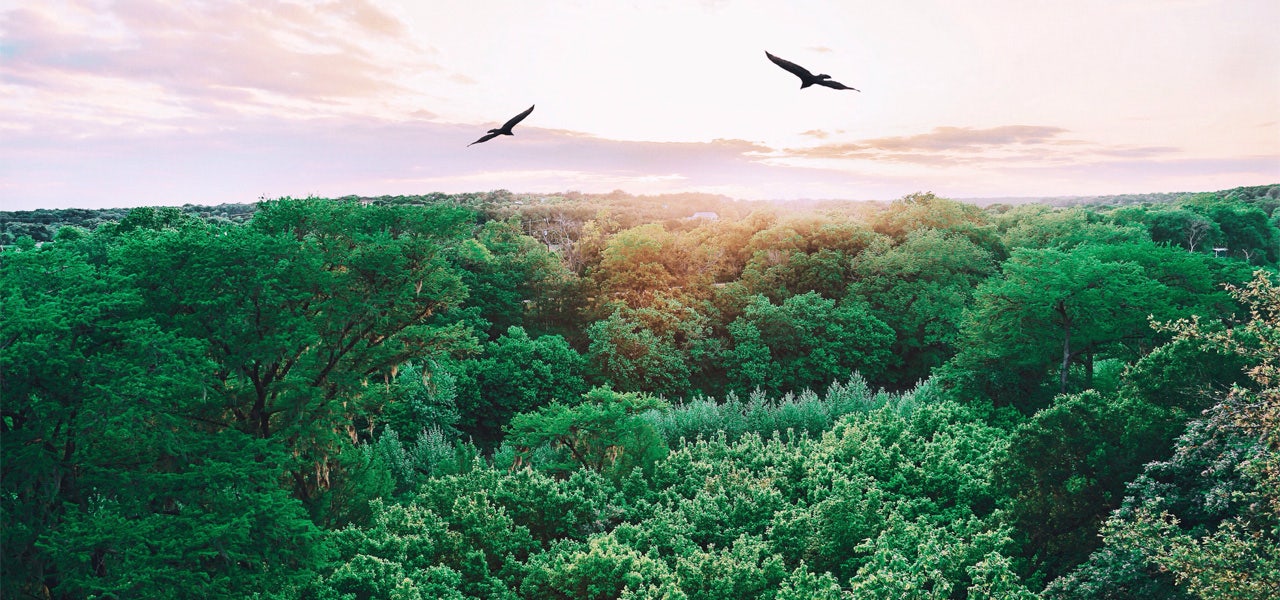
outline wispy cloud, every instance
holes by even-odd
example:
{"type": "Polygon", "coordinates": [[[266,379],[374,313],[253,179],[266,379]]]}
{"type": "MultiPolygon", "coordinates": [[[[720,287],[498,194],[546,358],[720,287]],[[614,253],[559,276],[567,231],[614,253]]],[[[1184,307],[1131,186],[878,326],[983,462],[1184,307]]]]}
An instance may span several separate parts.
{"type": "Polygon", "coordinates": [[[758,156],[770,148],[740,139],[682,143],[619,141],[573,132],[524,126],[515,135],[468,148],[478,132],[475,126],[426,121],[380,121],[335,117],[312,120],[282,120],[262,115],[223,120],[225,127],[215,131],[154,131],[74,140],[71,132],[20,131],[6,137],[13,143],[0,146],[0,180],[15,183],[7,195],[20,206],[61,206],[93,197],[91,207],[114,205],[250,202],[261,196],[419,194],[434,191],[457,192],[481,189],[609,191],[618,188],[639,193],[767,184],[786,180],[779,172],[795,170],[761,165],[758,156]]]}
{"type": "MultiPolygon", "coordinates": [[[[773,160],[875,161],[939,167],[982,164],[992,167],[1030,163],[1045,163],[1056,164],[1089,162],[1102,159],[1166,158],[1177,155],[1180,149],[1169,146],[1111,146],[1063,136],[1070,131],[1062,127],[1031,125],[1008,125],[988,128],[943,126],[921,134],[875,138],[850,142],[821,144],[816,146],[780,150],[770,155],[773,160]]],[[[825,132],[817,130],[803,134],[823,139],[830,136],[825,132]]]]}
{"type": "Polygon", "coordinates": [[[938,127],[928,133],[912,135],[876,138],[850,143],[820,145],[813,147],[787,150],[786,155],[816,158],[885,158],[893,156],[908,158],[926,153],[965,152],[979,152],[998,147],[1039,145],[1059,142],[1058,136],[1067,130],[1057,127],[1045,126],[1009,125],[983,129],[964,127],[938,127]]]}
{"type": "Polygon", "coordinates": [[[417,43],[400,20],[365,0],[337,0],[323,3],[255,2],[175,3],[152,0],[122,0],[104,9],[76,1],[51,7],[37,3],[0,13],[0,30],[5,40],[5,60],[0,61],[0,86],[36,101],[24,109],[4,102],[14,120],[72,115],[81,122],[132,123],[135,113],[113,97],[127,94],[138,105],[169,106],[161,118],[271,110],[279,116],[311,116],[367,109],[369,101],[407,93],[400,80],[405,72],[443,69],[430,60],[431,50],[417,43]]]}
{"type": "Polygon", "coordinates": [[[941,139],[915,135],[860,141],[857,153],[779,150],[757,142],[735,139],[689,142],[622,141],[571,131],[522,126],[515,135],[468,148],[481,126],[434,122],[378,120],[333,117],[311,120],[282,120],[267,116],[244,116],[224,121],[225,128],[215,131],[156,131],[76,140],[67,132],[15,131],[5,137],[14,143],[0,146],[0,183],[15,207],[68,206],[69,200],[90,208],[117,205],[250,202],[261,196],[422,194],[434,191],[459,192],[505,188],[525,192],[625,190],[636,194],[702,190],[744,198],[817,198],[889,199],[928,188],[956,197],[1075,193],[1163,189],[1157,182],[1178,180],[1181,189],[1214,189],[1278,172],[1275,157],[1206,160],[1183,157],[1175,148],[1156,146],[1122,147],[1065,139],[1062,128],[973,130],[960,136],[952,127],[941,139]],[[962,138],[985,146],[980,153],[959,145],[962,138]]]}
{"type": "Polygon", "coordinates": [[[1109,147],[1097,148],[1090,150],[1098,156],[1132,159],[1159,158],[1166,158],[1175,155],[1181,151],[1178,148],[1169,146],[1143,146],[1141,147],[1109,147]]]}

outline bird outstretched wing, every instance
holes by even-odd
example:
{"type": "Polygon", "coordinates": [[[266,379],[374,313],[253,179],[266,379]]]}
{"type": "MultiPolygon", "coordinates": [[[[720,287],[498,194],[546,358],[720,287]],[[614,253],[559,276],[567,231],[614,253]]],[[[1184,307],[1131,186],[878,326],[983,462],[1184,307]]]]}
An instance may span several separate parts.
{"type": "Polygon", "coordinates": [[[820,85],[839,90],[846,90],[861,91],[855,88],[847,86],[839,82],[828,79],[815,82],[820,85]]]}
{"type": "Polygon", "coordinates": [[[468,146],[477,144],[485,142],[498,136],[500,133],[488,133],[470,144],[468,146]]]}
{"type": "Polygon", "coordinates": [[[790,61],[777,57],[766,51],[766,55],[773,63],[799,77],[804,81],[809,81],[815,78],[813,74],[806,69],[790,61]]]}
{"type": "Polygon", "coordinates": [[[517,115],[506,122],[501,129],[505,131],[509,131],[531,113],[536,105],[531,105],[528,109],[517,115]]]}
{"type": "Polygon", "coordinates": [[[534,110],[534,106],[530,106],[528,109],[517,115],[506,122],[502,127],[495,129],[490,129],[488,133],[467,146],[485,142],[499,135],[513,135],[512,128],[524,119],[534,110]]]}

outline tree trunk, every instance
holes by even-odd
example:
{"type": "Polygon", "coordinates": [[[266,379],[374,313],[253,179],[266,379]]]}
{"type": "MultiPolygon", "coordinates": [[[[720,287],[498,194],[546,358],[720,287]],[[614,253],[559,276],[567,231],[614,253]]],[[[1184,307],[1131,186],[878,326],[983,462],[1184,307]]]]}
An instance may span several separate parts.
{"type": "Polygon", "coordinates": [[[1094,361],[1094,353],[1090,349],[1085,355],[1086,383],[1086,389],[1093,389],[1094,361]]]}
{"type": "Polygon", "coordinates": [[[1072,354],[1070,346],[1071,328],[1071,321],[1068,316],[1064,301],[1060,299],[1055,309],[1062,317],[1062,321],[1064,329],[1064,335],[1063,352],[1060,373],[1060,393],[1066,394],[1067,386],[1068,372],[1072,354]]]}

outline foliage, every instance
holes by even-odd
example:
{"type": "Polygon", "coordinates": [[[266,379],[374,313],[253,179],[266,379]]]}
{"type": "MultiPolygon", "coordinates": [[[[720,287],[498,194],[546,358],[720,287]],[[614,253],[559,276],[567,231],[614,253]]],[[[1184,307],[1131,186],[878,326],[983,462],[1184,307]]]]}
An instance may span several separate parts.
{"type": "Polygon", "coordinates": [[[762,294],[776,303],[795,295],[813,292],[830,299],[841,299],[852,274],[851,261],[882,237],[871,230],[865,225],[849,219],[827,218],[793,218],[774,223],[752,235],[741,251],[749,257],[739,275],[739,280],[749,294],[762,294]]]}
{"type": "Polygon", "coordinates": [[[678,403],[668,409],[647,411],[641,416],[651,424],[669,446],[681,440],[710,439],[722,434],[730,441],[735,441],[745,434],[752,433],[765,437],[791,432],[808,434],[815,437],[830,429],[842,416],[858,412],[865,412],[891,404],[900,406],[929,397],[930,391],[927,383],[905,393],[893,394],[871,390],[865,378],[855,372],[846,382],[833,381],[821,397],[809,389],[797,396],[789,393],[779,397],[769,397],[761,390],[752,391],[745,400],[731,391],[722,403],[711,397],[702,397],[678,403]]]}
{"type": "Polygon", "coordinates": [[[618,478],[634,467],[649,467],[666,452],[666,448],[651,426],[637,416],[644,411],[665,406],[665,402],[653,397],[634,393],[618,393],[605,388],[597,388],[583,395],[582,402],[572,405],[553,402],[535,412],[517,415],[512,421],[507,434],[508,440],[524,453],[547,444],[556,452],[556,460],[550,464],[537,466],[553,472],[568,472],[580,468],[609,473],[618,478]]]}
{"type": "Polygon", "coordinates": [[[223,427],[234,427],[256,437],[281,439],[296,458],[294,493],[307,502],[318,498],[342,475],[331,461],[352,438],[354,425],[374,414],[376,396],[365,394],[367,380],[413,358],[444,354],[468,347],[468,333],[455,325],[432,322],[435,315],[458,305],[467,293],[458,275],[444,260],[441,247],[460,236],[466,214],[441,208],[423,217],[402,210],[366,208],[354,203],[285,200],[263,203],[248,226],[216,228],[192,227],[130,238],[118,251],[122,270],[140,290],[146,306],[162,326],[208,342],[211,357],[218,365],[209,379],[209,394],[218,399],[222,409],[201,416],[223,427]]]}
{"type": "Polygon", "coordinates": [[[1002,230],[1005,243],[1010,249],[1021,248],[1051,248],[1068,249],[1085,244],[1110,246],[1141,243],[1155,237],[1155,231],[1149,233],[1143,226],[1130,224],[1123,220],[1114,220],[1096,212],[1082,209],[1053,210],[1041,205],[1031,205],[1012,210],[1000,216],[998,224],[1002,230]]]}
{"type": "Polygon", "coordinates": [[[1246,285],[1252,267],[1275,265],[1280,186],[1261,186],[1206,194],[1058,202],[1075,208],[977,206],[916,193],[891,203],[739,202],[711,195],[471,194],[267,201],[254,205],[0,214],[0,432],[0,594],[13,597],[504,598],[994,598],[1263,597],[1277,592],[1280,468],[1275,386],[1280,295],[1268,270],[1246,285]]]}
{"type": "MultiPolygon", "coordinates": [[[[558,399],[574,398],[586,391],[585,359],[559,335],[545,335],[532,339],[522,327],[512,326],[504,335],[486,344],[484,355],[457,364],[454,369],[461,382],[461,408],[465,417],[460,428],[484,447],[497,446],[503,428],[515,414],[530,411],[558,399]]],[[[445,370],[442,376],[453,377],[445,370]]]]}
{"type": "Polygon", "coordinates": [[[728,326],[734,343],[729,353],[729,375],[734,390],[741,393],[757,387],[774,394],[820,386],[855,369],[875,378],[885,369],[893,336],[889,327],[871,315],[865,302],[853,297],[839,304],[811,292],[789,298],[780,305],[775,305],[762,295],[757,295],[745,309],[742,316],[728,326]]]}
{"type": "Polygon", "coordinates": [[[932,369],[941,365],[958,351],[961,345],[960,327],[965,307],[970,304],[975,287],[994,271],[995,265],[991,254],[961,235],[932,229],[909,232],[902,243],[892,246],[879,246],[858,256],[852,263],[855,277],[847,292],[865,299],[870,305],[872,314],[890,326],[895,333],[887,379],[899,389],[927,377],[932,369]]]}
{"type": "Polygon", "coordinates": [[[300,585],[323,564],[327,553],[319,531],[282,483],[292,462],[279,446],[235,430],[208,423],[204,416],[219,407],[209,390],[207,342],[159,328],[127,276],[111,265],[91,265],[74,244],[61,242],[41,250],[0,254],[0,279],[6,318],[0,322],[0,372],[4,372],[0,504],[4,516],[2,585],[4,596],[139,596],[167,589],[170,596],[243,595],[255,590],[300,585]]]}
{"type": "Polygon", "coordinates": [[[1015,404],[1030,413],[1044,401],[1034,390],[1048,372],[1055,372],[1058,393],[1068,392],[1070,369],[1074,363],[1085,367],[1085,388],[1091,387],[1092,366],[1096,356],[1127,356],[1125,342],[1136,337],[1150,339],[1147,317],[1153,313],[1171,315],[1169,289],[1133,262],[1102,260],[1083,247],[1068,251],[1049,249],[1016,249],[1003,267],[1003,274],[980,285],[963,324],[966,345],[959,364],[978,374],[998,362],[1005,366],[993,373],[1012,372],[1022,381],[1017,387],[989,378],[980,391],[1002,403],[1015,404]]]}
{"type": "Polygon", "coordinates": [[[1273,596],[1280,590],[1280,536],[1280,438],[1276,427],[1280,412],[1275,377],[1278,363],[1277,326],[1280,322],[1280,292],[1268,274],[1260,271],[1247,286],[1230,288],[1234,296],[1250,307],[1249,320],[1228,330],[1206,326],[1193,318],[1164,325],[1184,340],[1193,340],[1247,358],[1252,387],[1235,387],[1179,437],[1170,460],[1151,463],[1131,485],[1123,506],[1111,516],[1103,530],[1106,545],[1084,567],[1050,589],[1061,596],[1069,597],[1073,583],[1086,590],[1111,588],[1118,579],[1131,588],[1173,590],[1178,594],[1206,598],[1249,598],[1273,596]]]}
{"type": "MultiPolygon", "coordinates": [[[[460,417],[457,401],[457,378],[435,361],[427,360],[421,364],[409,363],[393,368],[386,378],[381,391],[385,393],[377,401],[382,407],[381,413],[370,417],[370,427],[384,426],[411,435],[430,430],[456,435],[460,417]]],[[[379,390],[373,389],[369,394],[376,394],[379,390]]]]}
{"type": "Polygon", "coordinates": [[[557,313],[566,310],[564,292],[572,287],[574,278],[556,256],[545,246],[530,236],[524,235],[519,221],[487,221],[470,238],[452,249],[451,260],[461,267],[459,274],[468,291],[468,305],[478,309],[479,317],[489,324],[485,334],[495,337],[507,331],[512,327],[555,322],[563,318],[557,313]]]}
{"type": "Polygon", "coordinates": [[[1055,578],[1087,558],[1099,544],[1097,533],[1108,512],[1119,506],[1125,482],[1137,475],[1144,464],[1163,455],[1169,439],[1170,425],[1162,422],[1162,411],[1143,402],[1106,396],[1095,391],[1057,398],[1054,405],[1037,413],[1013,431],[1009,453],[996,462],[997,483],[1007,509],[1016,520],[1031,567],[1044,580],[1055,578]]]}
{"type": "Polygon", "coordinates": [[[673,298],[657,298],[649,307],[635,308],[620,306],[607,317],[592,324],[587,330],[589,339],[588,360],[597,373],[605,380],[623,390],[678,396],[689,390],[696,367],[719,358],[719,346],[710,336],[708,320],[698,309],[673,298]]]}

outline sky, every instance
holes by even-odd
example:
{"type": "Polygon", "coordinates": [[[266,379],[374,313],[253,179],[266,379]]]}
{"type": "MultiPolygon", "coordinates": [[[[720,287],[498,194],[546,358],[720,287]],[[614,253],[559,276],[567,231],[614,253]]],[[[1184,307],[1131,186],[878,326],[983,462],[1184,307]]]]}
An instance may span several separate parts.
{"type": "Polygon", "coordinates": [[[260,198],[404,195],[508,190],[519,193],[623,191],[634,194],[709,192],[742,199],[814,199],[887,200],[926,190],[951,199],[1208,191],[1280,182],[1280,6],[1275,0],[790,0],[334,0],[330,1],[0,0],[0,209],[86,208],[254,202],[260,198]],[[767,61],[766,50],[862,91],[799,88],[800,79],[767,61]],[[533,104],[537,108],[507,136],[467,145],[533,104]]]}

